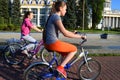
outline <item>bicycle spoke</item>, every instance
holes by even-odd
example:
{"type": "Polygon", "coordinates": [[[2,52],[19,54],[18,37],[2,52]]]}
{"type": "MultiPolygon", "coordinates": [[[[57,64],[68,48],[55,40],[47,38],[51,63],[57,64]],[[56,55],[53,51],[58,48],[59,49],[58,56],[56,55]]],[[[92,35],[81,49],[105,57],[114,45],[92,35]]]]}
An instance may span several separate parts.
{"type": "Polygon", "coordinates": [[[80,74],[79,74],[82,79],[95,79],[100,73],[101,67],[99,63],[97,61],[93,60],[88,60],[88,64],[84,64],[80,66],[79,71],[80,74]]]}
{"type": "Polygon", "coordinates": [[[4,57],[5,61],[9,64],[17,64],[21,63],[24,59],[24,57],[21,53],[20,48],[21,50],[21,46],[18,44],[9,44],[4,50],[4,57]]]}
{"type": "Polygon", "coordinates": [[[54,76],[51,69],[48,65],[40,64],[39,65],[35,65],[29,68],[28,71],[25,72],[25,80],[55,80],[53,76],[54,76]]]}

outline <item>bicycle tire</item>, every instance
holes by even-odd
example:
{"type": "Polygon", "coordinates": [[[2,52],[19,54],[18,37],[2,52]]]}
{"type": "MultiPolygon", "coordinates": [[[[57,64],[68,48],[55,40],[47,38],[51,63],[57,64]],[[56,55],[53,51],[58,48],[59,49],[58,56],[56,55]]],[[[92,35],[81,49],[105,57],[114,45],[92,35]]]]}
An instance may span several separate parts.
{"type": "Polygon", "coordinates": [[[44,63],[46,62],[40,63],[42,62],[38,62],[31,64],[24,72],[24,77],[23,75],[24,80],[55,80],[55,77],[51,74],[54,74],[52,72],[52,68],[47,64],[44,63]]]}
{"type": "Polygon", "coordinates": [[[99,62],[95,60],[91,59],[87,60],[89,68],[89,71],[88,68],[86,65],[85,61],[83,62],[82,63],[79,67],[78,70],[79,75],[80,79],[85,80],[96,80],[96,79],[99,75],[101,71],[101,66],[99,62]],[[91,71],[90,72],[90,70],[91,70],[91,71]]]}
{"type": "MultiPolygon", "coordinates": [[[[41,53],[41,57],[42,61],[49,63],[53,58],[53,54],[56,54],[57,60],[59,65],[60,61],[61,63],[62,57],[59,53],[57,53],[49,52],[47,49],[43,48],[40,53],[41,53]]],[[[56,62],[52,63],[55,64],[55,63],[56,62]]]]}
{"type": "Polygon", "coordinates": [[[17,64],[19,64],[23,62],[25,57],[21,52],[21,45],[20,45],[16,43],[11,43],[13,44],[8,44],[4,50],[3,52],[4,54],[3,55],[5,62],[12,65],[17,64]]]}

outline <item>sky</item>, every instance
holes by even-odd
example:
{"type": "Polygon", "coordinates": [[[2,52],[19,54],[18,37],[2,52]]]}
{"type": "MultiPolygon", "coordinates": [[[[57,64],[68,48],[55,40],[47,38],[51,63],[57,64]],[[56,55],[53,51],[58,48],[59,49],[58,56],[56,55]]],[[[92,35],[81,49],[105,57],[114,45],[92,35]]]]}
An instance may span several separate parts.
{"type": "Polygon", "coordinates": [[[116,9],[120,10],[120,0],[110,0],[112,1],[111,6],[112,10],[116,9]]]}

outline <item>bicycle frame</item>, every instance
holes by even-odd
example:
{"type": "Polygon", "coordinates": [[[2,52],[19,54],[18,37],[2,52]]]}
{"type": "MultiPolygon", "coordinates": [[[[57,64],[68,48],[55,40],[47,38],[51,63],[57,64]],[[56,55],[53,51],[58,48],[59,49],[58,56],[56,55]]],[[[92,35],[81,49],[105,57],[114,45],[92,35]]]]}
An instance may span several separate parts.
{"type": "MultiPolygon", "coordinates": [[[[100,74],[100,70],[101,70],[100,64],[94,60],[92,60],[92,58],[88,58],[87,55],[89,53],[87,51],[84,50],[84,48],[81,46],[81,44],[83,44],[85,41],[83,40],[80,45],[81,48],[80,49],[81,49],[81,52],[79,52],[79,55],[75,59],[70,62],[68,64],[65,65],[65,67],[63,68],[68,69],[71,68],[72,65],[75,64],[78,60],[82,58],[82,61],[80,62],[80,64],[79,64],[79,70],[78,70],[78,73],[80,73],[79,75],[79,77],[84,80],[87,79],[88,80],[89,79],[90,80],[96,79],[97,76],[100,74]],[[88,78],[88,79],[86,78],[86,76],[84,76],[84,70],[83,70],[84,64],[86,67],[85,67],[85,73],[86,73],[86,71],[90,71],[88,72],[88,75],[89,73],[93,73],[94,71],[93,71],[93,68],[91,68],[91,66],[88,65],[89,63],[93,63],[95,61],[95,64],[97,64],[97,67],[100,67],[97,69],[97,73],[95,69],[95,74],[92,77],[91,76],[89,76],[90,78],[88,78]],[[83,73],[82,76],[81,73],[83,73]],[[82,70],[83,72],[81,72],[82,70]],[[93,61],[93,62],[90,61],[93,61]],[[87,69],[86,68],[87,67],[87,69]],[[79,71],[80,71],[80,72],[79,71]]],[[[47,62],[36,62],[30,65],[27,69],[25,70],[24,75],[26,80],[27,79],[28,75],[31,75],[32,73],[31,72],[34,71],[34,68],[36,68],[39,69],[39,65],[41,68],[40,68],[41,70],[40,71],[39,75],[36,75],[37,76],[37,79],[42,79],[42,80],[45,80],[45,79],[51,78],[51,79],[55,78],[56,80],[67,80],[64,77],[62,77],[59,75],[59,72],[56,69],[54,69],[55,66],[58,66],[58,59],[57,59],[56,53],[54,51],[52,52],[53,53],[53,57],[52,60],[48,63],[47,62]],[[32,70],[32,71],[30,71],[31,74],[29,74],[29,70],[32,70]],[[56,65],[54,65],[54,62],[56,63],[56,65]],[[37,65],[38,67],[36,67],[37,65]],[[42,66],[42,65],[44,65],[42,66]],[[44,66],[45,66],[45,67],[44,66]],[[41,69],[42,68],[42,69],[41,69]]],[[[39,72],[39,71],[38,72],[35,71],[36,72],[36,74],[39,72]]],[[[35,76],[33,75],[33,76],[35,76]]],[[[91,74],[90,74],[91,75],[91,74]]],[[[36,77],[35,78],[36,78],[36,77]]]]}
{"type": "Polygon", "coordinates": [[[37,54],[43,44],[43,40],[41,39],[38,43],[35,49],[30,51],[31,52],[34,54],[37,54]]]}
{"type": "MultiPolygon", "coordinates": [[[[87,56],[88,52],[86,50],[85,52],[82,46],[81,45],[86,41],[84,40],[83,40],[80,45],[81,49],[81,51],[78,56],[79,57],[77,57],[72,61],[67,64],[66,64],[64,68],[67,69],[68,69],[80,59],[83,57],[83,59],[84,57],[83,62],[85,62],[90,72],[91,70],[88,65],[87,60],[91,59],[92,58],[87,58],[87,56]]],[[[57,53],[53,52],[53,57],[51,61],[50,61],[48,65],[49,65],[51,68],[55,61],[56,65],[57,66],[58,66],[58,62],[57,59],[56,54],[57,53]]],[[[50,76],[46,75],[43,76],[47,78],[51,76],[55,76],[56,76],[56,79],[57,80],[65,80],[65,78],[59,79],[59,77],[57,77],[58,76],[58,72],[56,70],[53,72],[48,74],[50,75],[50,76]]]]}
{"type": "MultiPolygon", "coordinates": [[[[42,39],[37,43],[33,43],[36,45],[34,49],[29,51],[30,53],[34,54],[34,55],[38,53],[38,52],[41,48],[41,47],[43,44],[43,40],[42,39]]],[[[28,43],[23,39],[20,40],[22,41],[19,41],[25,43],[24,46],[28,43]]]]}

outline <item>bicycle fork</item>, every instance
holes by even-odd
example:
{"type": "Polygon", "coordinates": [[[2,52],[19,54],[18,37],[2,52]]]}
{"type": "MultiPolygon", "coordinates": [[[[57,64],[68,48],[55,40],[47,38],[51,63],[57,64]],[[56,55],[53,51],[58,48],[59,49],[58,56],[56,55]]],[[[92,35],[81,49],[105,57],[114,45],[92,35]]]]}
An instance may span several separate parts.
{"type": "Polygon", "coordinates": [[[87,58],[88,51],[87,53],[87,51],[83,53],[85,54],[84,57],[85,64],[90,72],[92,72],[92,71],[89,66],[88,61],[89,60],[92,58],[87,58]]]}

